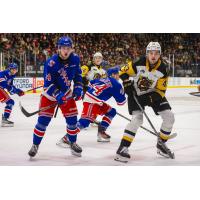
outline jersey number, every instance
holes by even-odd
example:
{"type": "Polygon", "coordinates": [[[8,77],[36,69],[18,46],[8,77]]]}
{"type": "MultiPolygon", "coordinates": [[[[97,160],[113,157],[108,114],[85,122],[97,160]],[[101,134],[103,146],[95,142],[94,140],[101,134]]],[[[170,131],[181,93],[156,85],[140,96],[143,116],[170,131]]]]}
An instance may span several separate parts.
{"type": "Polygon", "coordinates": [[[108,87],[109,86],[105,84],[103,85],[94,85],[93,88],[95,91],[93,93],[98,96],[99,95],[103,92],[103,90],[107,89],[108,87]]]}

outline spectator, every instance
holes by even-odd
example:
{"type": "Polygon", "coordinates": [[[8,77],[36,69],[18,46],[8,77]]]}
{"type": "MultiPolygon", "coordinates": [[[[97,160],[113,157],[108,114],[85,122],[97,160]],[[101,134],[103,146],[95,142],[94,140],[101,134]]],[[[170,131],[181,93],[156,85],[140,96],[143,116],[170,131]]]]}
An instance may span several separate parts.
{"type": "MultiPolygon", "coordinates": [[[[72,34],[66,34],[71,37],[74,42],[74,47],[76,51],[80,56],[82,65],[86,64],[92,60],[92,55],[98,51],[102,52],[105,58],[111,66],[125,64],[126,58],[135,59],[145,53],[144,50],[147,44],[151,41],[158,41],[161,43],[163,56],[168,58],[170,53],[175,55],[175,66],[180,67],[180,69],[186,70],[199,63],[200,65],[200,34],[188,34],[184,33],[178,34],[168,34],[170,33],[156,34],[151,33],[145,34],[120,34],[111,33],[107,34],[103,33],[94,34],[90,33],[84,33],[72,34]]],[[[11,59],[15,57],[19,58],[22,55],[26,54],[27,64],[39,67],[49,57],[57,51],[56,42],[63,34],[57,33],[50,34],[38,33],[0,33],[0,52],[7,52],[6,58],[11,59]]]]}

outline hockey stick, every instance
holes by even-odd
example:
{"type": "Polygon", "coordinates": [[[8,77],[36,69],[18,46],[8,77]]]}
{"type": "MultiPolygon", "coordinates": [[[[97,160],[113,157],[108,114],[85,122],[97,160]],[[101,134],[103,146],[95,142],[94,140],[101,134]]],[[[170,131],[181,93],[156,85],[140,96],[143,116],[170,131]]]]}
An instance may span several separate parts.
{"type": "Polygon", "coordinates": [[[42,111],[44,111],[50,108],[52,108],[56,106],[58,104],[56,103],[51,105],[40,109],[34,112],[30,113],[26,110],[25,109],[21,104],[21,102],[19,102],[19,105],[22,112],[26,117],[30,117],[42,111]]]}
{"type": "Polygon", "coordinates": [[[44,86],[40,86],[38,87],[37,87],[24,91],[25,92],[29,92],[43,87],[44,86]]]}
{"type": "Polygon", "coordinates": [[[190,92],[189,94],[193,96],[200,97],[200,92],[190,92]]]}
{"type": "MultiPolygon", "coordinates": [[[[21,102],[19,102],[19,105],[22,112],[26,117],[29,117],[34,115],[42,111],[44,111],[48,109],[56,106],[57,105],[59,104],[57,102],[51,105],[40,109],[32,113],[30,113],[27,111],[25,109],[21,104],[21,102]]],[[[68,100],[72,98],[74,97],[70,97],[65,100],[68,100]]]]}
{"type": "Polygon", "coordinates": [[[59,105],[57,105],[56,110],[54,116],[55,119],[57,116],[59,105]]]}
{"type": "MultiPolygon", "coordinates": [[[[156,136],[157,136],[157,134],[148,129],[143,126],[140,126],[140,129],[141,127],[144,131],[145,130],[150,133],[156,136]]],[[[117,116],[118,115],[123,118],[130,122],[131,122],[131,120],[125,116],[117,112],[117,116]]],[[[176,137],[177,135],[177,133],[174,133],[170,135],[169,134],[168,139],[172,139],[176,137]]]]}
{"type": "Polygon", "coordinates": [[[158,132],[156,130],[154,126],[150,120],[144,109],[143,109],[135,95],[133,93],[133,97],[135,101],[139,107],[141,111],[145,116],[150,125],[154,131],[154,132],[157,136],[158,140],[159,143],[160,141],[160,144],[167,153],[170,158],[173,159],[175,158],[174,153],[172,153],[162,141],[160,137],[158,132]]]}

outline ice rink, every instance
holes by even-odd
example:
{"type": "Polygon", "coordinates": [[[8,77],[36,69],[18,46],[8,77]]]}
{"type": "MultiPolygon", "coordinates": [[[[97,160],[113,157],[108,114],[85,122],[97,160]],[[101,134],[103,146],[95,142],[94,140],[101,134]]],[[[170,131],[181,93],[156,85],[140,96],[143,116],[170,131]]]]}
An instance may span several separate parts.
{"type": "MultiPolygon", "coordinates": [[[[170,140],[167,144],[175,153],[175,159],[166,159],[156,154],[156,137],[141,129],[140,128],[133,143],[130,148],[131,160],[126,164],[114,161],[115,153],[119,145],[125,127],[127,123],[126,120],[118,116],[114,118],[113,122],[107,132],[111,135],[111,143],[97,143],[97,127],[92,127],[82,131],[78,136],[78,143],[83,149],[82,157],[78,158],[71,155],[70,149],[63,149],[56,146],[56,142],[65,134],[65,121],[60,112],[58,114],[57,118],[53,118],[44,138],[40,146],[39,151],[35,158],[34,157],[31,161],[27,153],[32,145],[32,139],[33,129],[37,120],[37,115],[29,118],[26,118],[21,112],[19,108],[19,100],[21,100],[23,106],[29,111],[34,111],[38,109],[39,98],[39,94],[28,94],[20,98],[17,95],[13,96],[16,102],[11,119],[15,122],[15,127],[8,128],[0,127],[0,165],[22,166],[26,165],[39,166],[58,166],[62,165],[83,166],[109,166],[126,165],[149,166],[160,165],[164,166],[187,165],[200,165],[200,98],[191,96],[187,93],[197,90],[195,88],[191,89],[168,89],[167,96],[175,114],[175,119],[176,119],[173,131],[179,135],[175,138],[170,140]]],[[[160,117],[156,116],[150,108],[146,108],[146,110],[157,130],[159,130],[161,123],[160,117]]],[[[130,117],[127,111],[127,105],[120,107],[116,105],[113,99],[108,102],[119,111],[118,112],[130,118],[130,117]]],[[[145,119],[143,126],[151,129],[146,120],[145,119]]],[[[82,106],[82,102],[78,102],[79,112],[81,112],[82,106]]],[[[4,105],[0,103],[0,111],[3,112],[4,105]]]]}

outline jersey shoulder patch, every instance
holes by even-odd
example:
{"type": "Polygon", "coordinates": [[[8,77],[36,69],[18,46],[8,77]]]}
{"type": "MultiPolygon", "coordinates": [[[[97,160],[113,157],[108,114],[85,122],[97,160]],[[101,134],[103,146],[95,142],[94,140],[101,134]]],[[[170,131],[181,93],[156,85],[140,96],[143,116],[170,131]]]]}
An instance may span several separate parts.
{"type": "Polygon", "coordinates": [[[48,66],[53,67],[55,65],[55,61],[54,60],[49,60],[48,65],[48,66]]]}
{"type": "Polygon", "coordinates": [[[46,62],[49,67],[51,67],[55,66],[57,59],[58,59],[58,55],[56,54],[54,55],[47,60],[46,62]]]}

